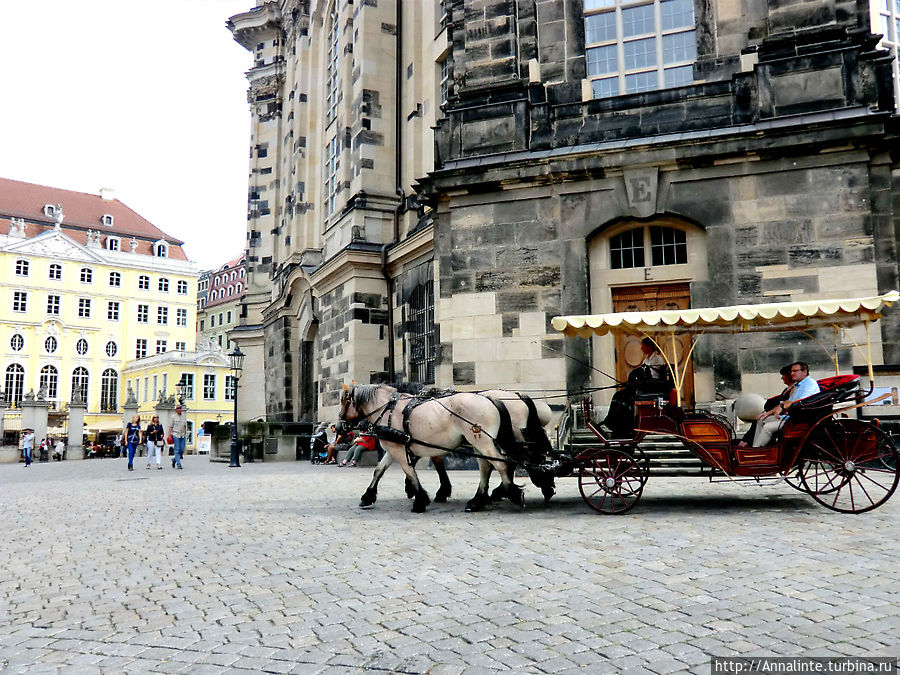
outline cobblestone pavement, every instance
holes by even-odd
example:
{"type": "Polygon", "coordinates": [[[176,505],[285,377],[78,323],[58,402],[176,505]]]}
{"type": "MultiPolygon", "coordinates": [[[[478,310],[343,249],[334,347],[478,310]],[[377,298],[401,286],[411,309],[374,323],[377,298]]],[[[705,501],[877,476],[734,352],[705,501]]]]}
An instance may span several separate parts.
{"type": "MultiPolygon", "coordinates": [[[[419,515],[410,513],[397,468],[385,475],[375,509],[364,511],[356,507],[372,471],[295,463],[244,465],[240,470],[188,456],[185,471],[125,470],[125,460],[109,459],[34,465],[0,465],[0,491],[6,535],[0,550],[0,672],[123,672],[426,673],[709,672],[710,655],[812,655],[895,656],[900,653],[900,603],[898,597],[900,498],[861,517],[832,513],[785,485],[710,484],[698,479],[650,479],[641,502],[629,515],[617,517],[594,516],[581,501],[574,479],[562,480],[558,497],[545,506],[535,488],[529,488],[524,512],[506,502],[478,515],[462,512],[478,481],[475,472],[452,472],[454,498],[419,515]]],[[[427,470],[422,480],[433,493],[437,477],[427,470]]]]}

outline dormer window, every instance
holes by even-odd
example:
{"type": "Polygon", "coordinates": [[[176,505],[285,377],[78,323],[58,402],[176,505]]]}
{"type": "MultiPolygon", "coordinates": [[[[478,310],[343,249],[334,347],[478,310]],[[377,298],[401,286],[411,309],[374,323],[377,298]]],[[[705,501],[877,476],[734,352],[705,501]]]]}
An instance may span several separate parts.
{"type": "Polygon", "coordinates": [[[109,227],[113,227],[114,219],[113,215],[108,214],[104,214],[101,219],[102,225],[109,227]]]}
{"type": "Polygon", "coordinates": [[[153,245],[154,256],[164,258],[168,257],[168,244],[163,241],[158,241],[153,245]]]}
{"type": "Polygon", "coordinates": [[[45,216],[52,218],[56,215],[56,205],[46,204],[43,208],[43,212],[45,216]]]}
{"type": "Polygon", "coordinates": [[[116,237],[107,237],[106,248],[111,251],[121,251],[121,242],[120,238],[116,237]]]}

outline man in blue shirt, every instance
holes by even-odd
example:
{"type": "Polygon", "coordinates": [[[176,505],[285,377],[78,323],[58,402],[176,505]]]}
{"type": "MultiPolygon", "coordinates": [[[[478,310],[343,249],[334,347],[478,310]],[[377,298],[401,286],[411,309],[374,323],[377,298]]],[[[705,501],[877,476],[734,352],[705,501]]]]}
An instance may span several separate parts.
{"type": "Polygon", "coordinates": [[[795,383],[788,399],[760,416],[757,420],[757,428],[753,443],[753,447],[761,447],[769,444],[773,436],[788,417],[788,410],[793,403],[819,392],[820,388],[816,380],[809,376],[809,368],[806,363],[797,361],[791,365],[791,379],[795,383]]]}

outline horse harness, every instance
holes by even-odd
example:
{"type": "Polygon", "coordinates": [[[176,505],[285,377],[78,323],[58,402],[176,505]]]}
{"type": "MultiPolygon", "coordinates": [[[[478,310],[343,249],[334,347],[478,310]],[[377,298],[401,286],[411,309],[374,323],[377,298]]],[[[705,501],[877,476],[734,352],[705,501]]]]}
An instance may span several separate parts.
{"type": "MultiPolygon", "coordinates": [[[[479,425],[470,421],[441,404],[438,398],[409,397],[408,402],[402,411],[402,430],[390,426],[390,418],[395,408],[396,404],[403,396],[398,392],[394,392],[385,406],[383,406],[379,415],[373,425],[373,431],[376,437],[382,440],[399,444],[404,446],[408,463],[413,464],[419,459],[410,449],[413,443],[451,453],[464,454],[478,458],[493,460],[510,461],[503,458],[494,458],[475,452],[462,452],[414,438],[410,431],[410,417],[414,409],[427,401],[435,401],[450,414],[472,425],[473,432],[477,434],[484,433],[490,437],[496,445],[496,439],[487,432],[479,425]],[[380,424],[386,416],[388,424],[380,424]]],[[[502,449],[498,447],[498,451],[502,453],[502,449]]]]}

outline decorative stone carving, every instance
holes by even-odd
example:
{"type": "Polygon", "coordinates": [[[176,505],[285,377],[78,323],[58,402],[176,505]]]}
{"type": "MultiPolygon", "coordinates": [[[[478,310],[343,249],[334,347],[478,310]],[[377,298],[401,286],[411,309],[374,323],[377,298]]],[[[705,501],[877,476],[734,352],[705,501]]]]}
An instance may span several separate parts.
{"type": "Polygon", "coordinates": [[[135,253],[138,246],[138,241],[133,236],[129,242],[129,245],[132,253],[135,253]]]}
{"type": "Polygon", "coordinates": [[[47,399],[47,383],[43,383],[39,388],[37,395],[37,401],[43,401],[47,399]]]}
{"type": "Polygon", "coordinates": [[[26,235],[26,225],[23,218],[10,218],[10,225],[9,236],[24,238],[26,235]]]}
{"type": "Polygon", "coordinates": [[[100,248],[100,234],[99,230],[95,230],[89,229],[87,232],[87,240],[86,245],[90,248],[100,248]]]}
{"type": "Polygon", "coordinates": [[[133,389],[130,384],[127,388],[126,398],[125,405],[127,407],[133,406],[137,406],[138,402],[133,389]]]}
{"type": "Polygon", "coordinates": [[[64,217],[64,213],[62,208],[60,204],[56,204],[53,215],[54,221],[54,231],[61,231],[61,225],[63,221],[64,217]]]}
{"type": "Polygon", "coordinates": [[[35,394],[33,388],[32,388],[23,396],[24,400],[29,401],[34,401],[35,399],[35,394]]]}
{"type": "MultiPolygon", "coordinates": [[[[76,387],[74,392],[72,396],[72,399],[69,405],[70,407],[73,405],[84,405],[84,400],[81,394],[81,387],[76,387]]],[[[128,405],[128,401],[126,399],[126,405],[128,405]]],[[[130,386],[129,389],[130,392],[130,386]]]]}

